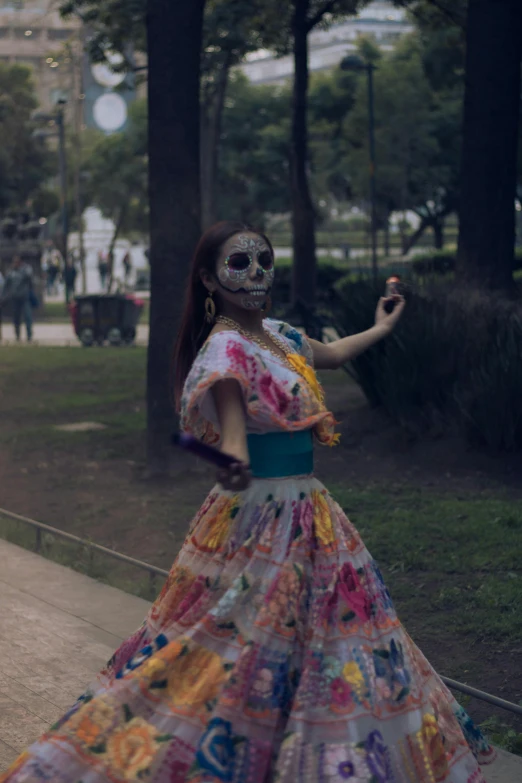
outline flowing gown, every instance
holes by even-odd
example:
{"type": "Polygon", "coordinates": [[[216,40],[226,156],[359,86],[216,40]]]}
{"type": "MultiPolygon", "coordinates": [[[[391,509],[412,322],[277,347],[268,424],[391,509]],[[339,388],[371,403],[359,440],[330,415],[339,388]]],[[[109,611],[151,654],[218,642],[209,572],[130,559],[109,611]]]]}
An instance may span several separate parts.
{"type": "MultiPolygon", "coordinates": [[[[141,627],[120,647],[92,685],[64,717],[22,755],[2,777],[0,783],[90,783],[140,781],[155,783],[344,783],[485,783],[479,765],[493,760],[494,752],[400,624],[380,570],[350,521],[317,478],[310,474],[254,479],[247,490],[235,494],[215,486],[199,510],[165,584],[141,627]]],[[[313,432],[322,444],[333,444],[335,422],[308,383],[283,360],[230,330],[214,334],[201,349],[185,385],[181,421],[185,430],[210,443],[219,442],[219,429],[211,389],[217,380],[236,378],[242,391],[249,435],[313,432]]],[[[277,332],[311,369],[312,353],[306,339],[286,324],[266,319],[266,327],[277,332]]],[[[291,471],[292,459],[273,453],[274,474],[291,471]]]]}

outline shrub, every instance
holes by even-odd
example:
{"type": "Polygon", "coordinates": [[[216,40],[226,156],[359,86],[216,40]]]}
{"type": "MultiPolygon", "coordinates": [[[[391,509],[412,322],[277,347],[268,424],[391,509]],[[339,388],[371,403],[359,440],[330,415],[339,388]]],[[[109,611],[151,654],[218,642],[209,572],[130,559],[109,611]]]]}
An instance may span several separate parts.
{"type": "MultiPolygon", "coordinates": [[[[429,292],[410,293],[406,312],[394,335],[352,362],[354,373],[370,404],[383,406],[388,413],[411,432],[418,434],[436,427],[458,428],[473,446],[482,445],[497,450],[522,450],[522,304],[455,290],[440,285],[429,292]]],[[[366,330],[373,322],[376,299],[374,287],[366,282],[354,283],[343,278],[337,284],[336,318],[345,334],[366,330]]]]}
{"type": "MultiPolygon", "coordinates": [[[[455,272],[456,262],[456,251],[444,250],[427,253],[417,254],[412,258],[411,263],[413,272],[418,276],[437,275],[443,276],[455,272]]],[[[513,267],[514,270],[522,269],[522,248],[518,248],[515,252],[513,267]]]]}
{"type": "MultiPolygon", "coordinates": [[[[318,265],[317,270],[317,293],[319,305],[330,299],[330,291],[337,281],[345,275],[346,269],[338,264],[327,262],[323,262],[318,265]]],[[[279,306],[285,307],[289,304],[291,296],[292,266],[288,265],[281,265],[277,267],[273,291],[273,300],[279,306]]]]}

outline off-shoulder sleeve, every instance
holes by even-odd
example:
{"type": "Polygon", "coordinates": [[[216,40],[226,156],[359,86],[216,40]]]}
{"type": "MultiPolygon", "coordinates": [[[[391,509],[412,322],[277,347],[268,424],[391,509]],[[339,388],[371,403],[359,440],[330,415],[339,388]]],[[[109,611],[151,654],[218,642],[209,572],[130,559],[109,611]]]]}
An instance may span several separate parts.
{"type": "Polygon", "coordinates": [[[251,380],[253,369],[253,361],[248,341],[233,332],[223,331],[215,334],[207,341],[198,354],[185,383],[181,406],[181,429],[208,443],[216,443],[219,439],[219,424],[213,396],[211,390],[215,383],[228,379],[235,379],[241,387],[246,409],[251,405],[251,380]]]}
{"type": "Polygon", "coordinates": [[[314,365],[313,351],[307,337],[298,330],[287,323],[286,322],[272,319],[266,319],[267,325],[272,328],[288,340],[297,353],[303,356],[312,368],[314,365]]]}

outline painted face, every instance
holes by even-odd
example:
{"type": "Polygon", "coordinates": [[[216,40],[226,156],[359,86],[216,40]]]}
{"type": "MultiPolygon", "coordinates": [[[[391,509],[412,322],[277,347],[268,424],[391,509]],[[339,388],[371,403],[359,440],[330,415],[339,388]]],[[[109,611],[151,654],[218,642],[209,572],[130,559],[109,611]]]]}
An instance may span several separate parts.
{"type": "Polygon", "coordinates": [[[261,309],[264,305],[272,287],[274,279],[274,259],[270,248],[264,239],[256,234],[244,232],[233,236],[226,242],[221,251],[216,270],[216,274],[220,292],[224,298],[246,309],[261,309]]]}

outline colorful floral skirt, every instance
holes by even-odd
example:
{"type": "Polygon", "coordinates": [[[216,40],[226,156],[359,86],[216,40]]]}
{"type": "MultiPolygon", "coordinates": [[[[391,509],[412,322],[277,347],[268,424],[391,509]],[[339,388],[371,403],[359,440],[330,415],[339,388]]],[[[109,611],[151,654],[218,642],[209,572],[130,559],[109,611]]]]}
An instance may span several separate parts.
{"type": "Polygon", "coordinates": [[[0,778],[1,783],[48,781],[67,783],[142,781],[170,783],[227,781],[231,783],[439,783],[484,783],[479,764],[491,761],[495,754],[401,626],[379,569],[352,524],[318,481],[310,477],[281,480],[255,480],[247,491],[238,495],[214,490],[199,511],[165,585],[142,626],[117,652],[84,696],[0,778]]]}

